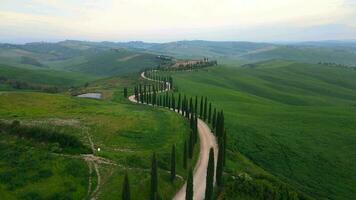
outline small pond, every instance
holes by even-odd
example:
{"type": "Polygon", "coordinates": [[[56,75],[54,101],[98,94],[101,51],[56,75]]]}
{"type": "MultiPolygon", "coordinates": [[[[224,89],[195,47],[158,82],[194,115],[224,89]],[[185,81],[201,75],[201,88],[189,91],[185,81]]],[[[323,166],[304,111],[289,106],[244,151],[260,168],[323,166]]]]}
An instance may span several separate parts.
{"type": "Polygon", "coordinates": [[[100,93],[85,93],[83,94],[77,95],[77,97],[83,98],[87,98],[100,99],[102,98],[102,94],[100,93]]]}

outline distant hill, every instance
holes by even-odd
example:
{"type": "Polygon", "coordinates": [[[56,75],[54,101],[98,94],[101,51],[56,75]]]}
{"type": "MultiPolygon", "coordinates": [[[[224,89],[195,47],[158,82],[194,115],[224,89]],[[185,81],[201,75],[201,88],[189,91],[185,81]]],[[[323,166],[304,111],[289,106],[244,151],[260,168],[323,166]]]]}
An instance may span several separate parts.
{"type": "Polygon", "coordinates": [[[230,41],[206,41],[200,40],[171,42],[167,43],[147,43],[138,41],[128,42],[94,42],[67,40],[56,43],[30,43],[22,45],[4,44],[0,44],[0,63],[18,67],[29,68],[42,68],[47,67],[51,69],[80,72],[95,75],[105,76],[135,71],[143,68],[155,66],[160,64],[160,60],[155,59],[157,54],[161,54],[173,56],[177,58],[197,58],[208,57],[223,61],[230,60],[240,60],[244,62],[250,62],[263,61],[273,59],[279,59],[299,61],[310,63],[333,63],[351,66],[356,66],[356,41],[327,41],[277,44],[269,43],[240,42],[230,41]]]}

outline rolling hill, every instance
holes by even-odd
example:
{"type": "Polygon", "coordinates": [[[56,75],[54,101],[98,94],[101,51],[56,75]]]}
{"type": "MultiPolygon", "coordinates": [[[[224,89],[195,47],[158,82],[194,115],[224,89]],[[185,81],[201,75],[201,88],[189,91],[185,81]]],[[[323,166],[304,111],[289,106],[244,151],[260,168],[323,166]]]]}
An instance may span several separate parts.
{"type": "Polygon", "coordinates": [[[224,110],[225,117],[229,140],[228,145],[228,152],[227,173],[239,178],[230,178],[227,183],[225,197],[229,199],[261,199],[257,192],[250,191],[259,191],[265,195],[270,194],[263,192],[280,190],[274,176],[286,183],[317,199],[333,199],[344,200],[356,198],[355,186],[356,182],[354,148],[356,144],[356,136],[354,131],[356,127],[356,71],[351,69],[278,60],[257,63],[251,67],[248,65],[238,68],[234,66],[209,68],[192,72],[176,72],[171,74],[180,92],[190,95],[207,96],[216,108],[224,110]],[[264,169],[254,166],[249,160],[264,169]]]}

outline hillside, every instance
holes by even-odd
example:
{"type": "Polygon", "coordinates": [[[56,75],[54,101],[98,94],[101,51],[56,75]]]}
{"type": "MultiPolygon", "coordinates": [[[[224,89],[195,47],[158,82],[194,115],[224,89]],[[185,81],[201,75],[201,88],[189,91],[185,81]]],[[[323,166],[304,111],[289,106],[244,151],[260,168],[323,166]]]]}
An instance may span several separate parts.
{"type": "MultiPolygon", "coordinates": [[[[170,199],[184,182],[178,177],[174,184],[170,182],[169,169],[171,148],[175,143],[177,152],[177,174],[184,177],[187,173],[182,164],[183,144],[188,135],[189,126],[187,121],[178,115],[165,109],[159,109],[130,103],[122,94],[123,87],[130,87],[138,82],[136,74],[123,77],[119,76],[99,80],[89,84],[85,89],[98,91],[111,94],[110,98],[99,100],[83,99],[62,94],[48,94],[37,92],[0,92],[0,122],[10,123],[14,120],[18,120],[24,125],[48,128],[79,139],[86,147],[94,149],[93,155],[68,154],[65,148],[58,148],[57,142],[44,142],[38,141],[38,136],[31,139],[13,136],[4,133],[0,123],[0,150],[3,155],[0,160],[0,193],[8,199],[21,199],[25,198],[44,199],[56,199],[60,198],[73,199],[91,199],[93,195],[100,199],[110,199],[114,196],[120,197],[121,193],[122,182],[125,172],[129,173],[132,195],[132,199],[148,199],[149,193],[151,156],[153,152],[157,152],[159,171],[159,195],[164,199],[170,199]],[[13,176],[13,174],[21,174],[21,176],[13,176]]],[[[193,167],[194,160],[188,164],[193,167]]]]}
{"type": "Polygon", "coordinates": [[[45,85],[49,86],[66,87],[82,85],[87,82],[95,79],[94,76],[85,75],[77,73],[61,71],[56,70],[44,69],[37,69],[39,70],[21,68],[0,64],[0,77],[16,81],[23,82],[30,84],[45,85]]]}
{"type": "Polygon", "coordinates": [[[356,128],[356,70],[276,60],[274,61],[262,62],[252,67],[235,68],[223,66],[201,70],[194,72],[176,72],[172,74],[174,81],[180,92],[192,95],[206,95],[216,108],[224,110],[229,141],[227,169],[228,173],[238,177],[247,172],[247,178],[228,179],[225,195],[227,199],[248,198],[259,199],[258,194],[250,191],[259,189],[263,186],[269,190],[278,190],[277,180],[267,174],[271,173],[279,179],[317,199],[335,199],[344,200],[356,198],[355,177],[356,160],[353,154],[356,143],[356,136],[353,132],[356,128]],[[248,159],[264,169],[263,170],[249,163],[248,159]]]}
{"type": "Polygon", "coordinates": [[[79,64],[70,65],[64,68],[65,70],[79,72],[87,74],[103,76],[108,76],[127,73],[136,71],[140,71],[142,69],[157,66],[162,62],[154,54],[150,54],[131,51],[123,50],[107,51],[99,53],[94,56],[90,56],[86,57],[86,61],[79,64]]]}

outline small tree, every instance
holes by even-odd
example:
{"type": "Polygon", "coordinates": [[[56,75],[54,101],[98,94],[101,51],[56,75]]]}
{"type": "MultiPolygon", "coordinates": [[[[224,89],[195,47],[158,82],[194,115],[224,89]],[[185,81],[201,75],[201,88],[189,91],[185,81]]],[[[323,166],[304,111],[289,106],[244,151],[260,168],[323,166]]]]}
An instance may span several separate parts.
{"type": "Polygon", "coordinates": [[[127,172],[126,171],[123,184],[122,189],[122,200],[130,200],[130,187],[129,180],[127,172]]]}
{"type": "Polygon", "coordinates": [[[189,171],[187,183],[186,188],[186,198],[184,199],[189,200],[193,200],[193,192],[194,194],[193,187],[193,176],[192,169],[189,170],[189,171]]]}
{"type": "Polygon", "coordinates": [[[176,154],[175,145],[172,146],[171,157],[171,181],[173,182],[175,180],[176,174],[176,154]]]}
{"type": "Polygon", "coordinates": [[[209,157],[208,165],[207,170],[206,185],[205,196],[205,200],[211,200],[213,199],[214,175],[214,152],[213,148],[210,148],[209,157]]]}

